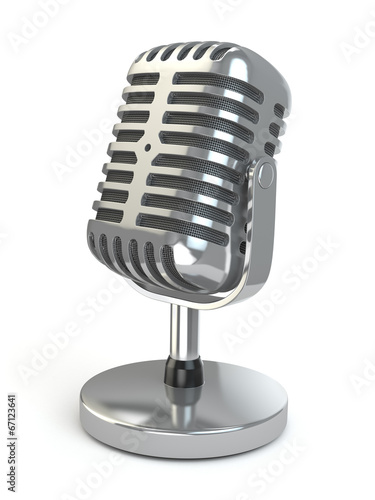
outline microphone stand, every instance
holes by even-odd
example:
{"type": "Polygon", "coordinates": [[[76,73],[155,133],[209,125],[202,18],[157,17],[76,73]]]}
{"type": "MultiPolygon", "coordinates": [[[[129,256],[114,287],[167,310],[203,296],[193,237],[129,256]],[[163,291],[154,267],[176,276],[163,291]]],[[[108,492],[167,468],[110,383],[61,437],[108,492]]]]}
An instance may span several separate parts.
{"type": "Polygon", "coordinates": [[[204,366],[199,354],[199,310],[172,304],[170,312],[170,354],[167,360],[151,360],[116,367],[94,376],[82,387],[80,399],[81,422],[85,430],[95,438],[116,448],[143,455],[171,458],[204,458],[231,455],[259,447],[275,439],[284,429],[287,419],[287,396],[285,391],[277,382],[263,374],[247,368],[225,363],[205,361],[204,366]]]}

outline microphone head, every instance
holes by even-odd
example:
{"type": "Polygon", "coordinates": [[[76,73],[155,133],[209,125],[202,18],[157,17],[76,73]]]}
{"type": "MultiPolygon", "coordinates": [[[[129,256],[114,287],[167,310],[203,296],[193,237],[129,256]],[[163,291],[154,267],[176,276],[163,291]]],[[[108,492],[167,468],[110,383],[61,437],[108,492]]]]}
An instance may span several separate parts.
{"type": "Polygon", "coordinates": [[[110,144],[108,153],[112,160],[102,168],[107,180],[99,184],[100,201],[95,201],[96,219],[88,222],[88,240],[90,248],[97,259],[127,279],[139,291],[151,297],[195,308],[212,308],[255,294],[267,280],[272,258],[276,177],[276,166],[272,156],[280,151],[278,136],[286,129],[283,120],[290,108],[290,93],[287,83],[276,69],[256,53],[234,44],[211,42],[192,42],[154,48],[140,55],[131,66],[128,75],[129,85],[123,91],[124,104],[117,111],[121,122],[114,126],[116,141],[110,144]]]}

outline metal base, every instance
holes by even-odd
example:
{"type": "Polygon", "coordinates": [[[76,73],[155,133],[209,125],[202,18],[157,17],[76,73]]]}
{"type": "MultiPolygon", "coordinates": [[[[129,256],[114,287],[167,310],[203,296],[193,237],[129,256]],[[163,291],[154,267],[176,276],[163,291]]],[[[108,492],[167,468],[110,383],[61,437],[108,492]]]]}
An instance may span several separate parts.
{"type": "Polygon", "coordinates": [[[164,384],[165,359],[126,365],[111,369],[95,376],[83,386],[80,399],[80,417],[83,428],[96,439],[116,448],[143,455],[168,458],[193,459],[225,456],[245,452],[267,444],[279,436],[285,427],[287,419],[287,395],[284,389],[274,380],[256,371],[229,364],[204,361],[205,384],[198,388],[176,389],[164,384]]]}

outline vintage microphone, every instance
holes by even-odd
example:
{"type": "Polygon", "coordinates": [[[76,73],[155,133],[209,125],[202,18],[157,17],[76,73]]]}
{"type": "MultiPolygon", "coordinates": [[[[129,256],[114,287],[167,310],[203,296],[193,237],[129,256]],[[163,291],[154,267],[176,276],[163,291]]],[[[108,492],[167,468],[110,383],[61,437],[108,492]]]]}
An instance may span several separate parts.
{"type": "Polygon", "coordinates": [[[224,363],[201,361],[198,346],[198,311],[214,309],[252,296],[262,287],[268,277],[272,258],[275,212],[276,166],[273,155],[281,150],[278,137],[285,129],[284,118],[290,109],[290,93],[287,83],[274,67],[254,52],[231,43],[193,42],[158,47],[141,54],[131,66],[123,96],[126,103],[119,108],[120,123],[113,127],[117,141],[109,145],[110,162],[104,165],[105,182],[99,183],[100,201],[95,201],[96,218],[88,223],[88,240],[91,251],[99,261],[126,279],[131,286],[146,296],[171,304],[171,328],[170,355],[167,361],[149,361],[117,367],[95,376],[82,387],[80,403],[81,421],[86,431],[99,440],[117,448],[145,455],[179,458],[198,458],[224,456],[251,450],[272,441],[284,430],[287,418],[287,394],[277,382],[253,370],[224,363]]]}

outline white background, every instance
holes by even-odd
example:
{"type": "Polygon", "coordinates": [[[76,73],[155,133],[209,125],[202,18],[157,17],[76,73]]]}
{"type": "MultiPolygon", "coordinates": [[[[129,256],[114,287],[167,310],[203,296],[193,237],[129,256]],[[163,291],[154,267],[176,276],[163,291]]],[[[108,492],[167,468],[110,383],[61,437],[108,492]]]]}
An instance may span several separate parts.
{"type": "Polygon", "coordinates": [[[15,391],[18,397],[18,492],[21,499],[136,498],[212,498],[216,500],[350,498],[370,499],[374,494],[375,415],[374,266],[374,175],[375,3],[360,1],[222,0],[159,1],[73,0],[55,8],[55,15],[44,18],[37,0],[2,1],[1,152],[0,228],[2,365],[7,371],[1,378],[1,490],[6,492],[6,394],[15,391]],[[116,110],[131,62],[140,52],[161,44],[194,40],[222,40],[247,46],[270,61],[283,74],[292,89],[293,107],[278,164],[277,225],[273,264],[269,280],[258,295],[245,303],[202,314],[201,358],[240,364],[266,373],[282,383],[290,396],[289,426],[278,440],[256,451],[229,458],[200,461],[156,460],[115,451],[89,437],[79,425],[78,398],[81,386],[96,373],[120,364],[167,357],[169,341],[169,306],[145,298],[127,286],[109,296],[108,289],[121,286],[112,273],[93,258],[86,245],[86,226],[96,192],[111,133],[106,131],[87,155],[59,179],[53,166],[66,163],[67,151],[85,140],[85,132],[117,123],[116,110]],[[79,329],[61,350],[31,373],[33,358],[73,321],[79,329]],[[270,299],[277,288],[284,299],[250,331],[259,304],[270,299]],[[86,316],[79,315],[91,297],[108,300],[102,311],[86,316]],[[119,461],[106,478],[95,476],[95,464],[115,459],[119,461]],[[321,241],[332,241],[331,253],[320,252],[320,262],[314,256],[321,241]],[[293,442],[298,448],[285,464],[280,460],[293,442]],[[84,493],[77,487],[91,480],[96,484],[84,493]],[[228,336],[240,342],[230,349],[228,336]],[[269,479],[258,479],[264,468],[269,479]]]}

